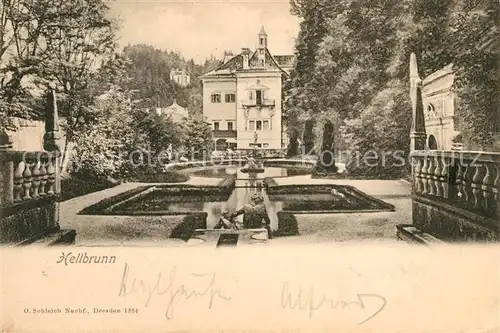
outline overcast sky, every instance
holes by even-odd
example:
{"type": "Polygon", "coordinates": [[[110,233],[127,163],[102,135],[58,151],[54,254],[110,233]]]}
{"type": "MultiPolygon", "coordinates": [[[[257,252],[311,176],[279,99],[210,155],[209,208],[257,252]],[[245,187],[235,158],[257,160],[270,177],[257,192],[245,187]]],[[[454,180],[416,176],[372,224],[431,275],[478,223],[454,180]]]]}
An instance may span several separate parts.
{"type": "Polygon", "coordinates": [[[276,55],[293,53],[294,42],[299,30],[299,19],[289,13],[289,0],[275,0],[271,1],[255,0],[203,0],[193,1],[171,0],[116,0],[112,7],[112,12],[121,20],[120,37],[121,46],[137,43],[150,44],[161,49],[178,51],[187,59],[192,58],[199,64],[212,54],[220,57],[225,49],[237,52],[243,47],[255,48],[258,32],[263,24],[268,35],[268,46],[271,52],[276,55]]]}

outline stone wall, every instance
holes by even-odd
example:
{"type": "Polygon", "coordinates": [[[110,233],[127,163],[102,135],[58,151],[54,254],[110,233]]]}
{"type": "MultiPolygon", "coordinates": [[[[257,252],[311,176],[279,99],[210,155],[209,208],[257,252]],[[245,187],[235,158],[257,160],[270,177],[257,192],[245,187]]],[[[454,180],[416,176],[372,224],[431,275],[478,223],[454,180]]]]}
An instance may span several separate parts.
{"type": "MultiPolygon", "coordinates": [[[[7,132],[12,142],[12,146],[11,150],[16,151],[43,151],[43,139],[45,132],[45,121],[29,120],[15,118],[14,120],[17,127],[17,131],[9,131],[7,132]]],[[[60,118],[59,124],[60,124],[59,132],[60,137],[58,141],[58,145],[61,151],[64,151],[65,139],[64,132],[60,125],[65,121],[64,118],[60,118]]]]}
{"type": "Polygon", "coordinates": [[[453,138],[459,134],[455,113],[455,95],[452,90],[455,76],[452,70],[452,63],[426,77],[423,81],[422,97],[425,117],[425,125],[427,137],[427,145],[428,149],[447,150],[453,149],[453,138]]]}

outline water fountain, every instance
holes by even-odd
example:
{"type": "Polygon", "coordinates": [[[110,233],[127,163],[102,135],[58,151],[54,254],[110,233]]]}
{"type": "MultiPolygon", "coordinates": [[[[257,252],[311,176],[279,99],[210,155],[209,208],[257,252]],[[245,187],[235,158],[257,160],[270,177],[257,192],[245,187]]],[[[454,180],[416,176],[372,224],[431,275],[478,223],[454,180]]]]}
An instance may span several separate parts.
{"type": "Polygon", "coordinates": [[[245,166],[241,169],[242,172],[251,174],[262,173],[264,172],[263,162],[260,160],[256,160],[257,156],[257,147],[258,135],[256,131],[254,134],[254,146],[253,151],[251,156],[247,158],[247,162],[245,166]]]}

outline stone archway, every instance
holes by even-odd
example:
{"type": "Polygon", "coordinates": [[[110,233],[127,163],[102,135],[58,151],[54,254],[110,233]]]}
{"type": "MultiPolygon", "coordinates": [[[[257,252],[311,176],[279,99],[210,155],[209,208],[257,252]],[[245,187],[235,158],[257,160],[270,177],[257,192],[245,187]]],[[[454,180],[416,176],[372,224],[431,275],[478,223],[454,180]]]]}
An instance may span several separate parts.
{"type": "Polygon", "coordinates": [[[226,139],[217,139],[215,142],[215,147],[217,151],[224,151],[228,148],[228,144],[226,139]]]}
{"type": "Polygon", "coordinates": [[[430,150],[437,150],[438,148],[437,142],[435,136],[431,134],[428,139],[428,146],[430,150]]]}

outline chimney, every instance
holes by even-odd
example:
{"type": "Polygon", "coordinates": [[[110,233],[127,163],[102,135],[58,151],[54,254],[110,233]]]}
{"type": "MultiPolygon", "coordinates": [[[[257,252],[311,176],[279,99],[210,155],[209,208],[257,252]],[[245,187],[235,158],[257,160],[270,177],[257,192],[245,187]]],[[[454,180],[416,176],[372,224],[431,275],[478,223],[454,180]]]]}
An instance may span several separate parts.
{"type": "Polygon", "coordinates": [[[242,53],[243,59],[243,69],[248,69],[249,65],[249,61],[250,49],[248,48],[242,48],[241,55],[242,53]]]}

